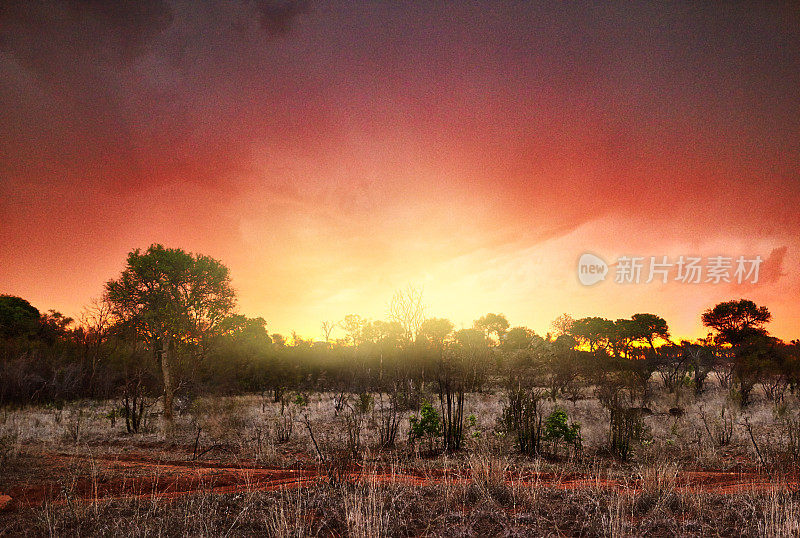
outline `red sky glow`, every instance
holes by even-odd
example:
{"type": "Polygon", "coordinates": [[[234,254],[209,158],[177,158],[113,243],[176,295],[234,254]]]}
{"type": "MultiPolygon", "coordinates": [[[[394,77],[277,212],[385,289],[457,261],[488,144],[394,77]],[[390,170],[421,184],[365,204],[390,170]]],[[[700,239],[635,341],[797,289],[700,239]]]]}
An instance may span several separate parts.
{"type": "Polygon", "coordinates": [[[230,266],[242,313],[266,318],[270,331],[320,337],[320,322],[355,313],[374,319],[385,318],[393,291],[409,284],[422,285],[429,313],[465,326],[487,312],[504,312],[513,325],[527,325],[543,335],[557,315],[623,317],[642,311],[663,315],[678,338],[704,335],[699,313],[719,301],[747,297],[772,310],[771,333],[786,340],[800,336],[800,21],[797,3],[713,4],[494,2],[459,3],[270,1],[198,2],[157,0],[128,3],[46,0],[4,3],[0,10],[0,292],[22,296],[38,307],[76,315],[121,271],[128,251],[158,243],[210,255],[230,266]],[[576,279],[576,262],[583,252],[595,252],[610,263],[623,255],[762,256],[766,261],[758,284],[616,284],[612,279],[587,288],[576,279]]]}

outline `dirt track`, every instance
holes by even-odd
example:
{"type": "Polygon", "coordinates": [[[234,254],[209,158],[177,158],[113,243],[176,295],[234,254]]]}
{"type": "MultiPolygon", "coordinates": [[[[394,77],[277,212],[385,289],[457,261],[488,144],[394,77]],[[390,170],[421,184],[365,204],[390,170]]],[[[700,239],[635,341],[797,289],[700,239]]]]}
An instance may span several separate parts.
{"type": "MultiPolygon", "coordinates": [[[[47,478],[21,480],[0,493],[0,499],[6,500],[5,509],[64,502],[64,492],[69,490],[71,501],[93,502],[130,499],[169,499],[193,493],[225,494],[307,487],[330,478],[322,468],[266,468],[246,462],[236,466],[210,461],[169,461],[154,459],[151,455],[137,454],[86,456],[47,454],[40,460],[48,469],[47,478]],[[89,476],[73,477],[69,470],[78,464],[89,470],[89,476]]],[[[675,481],[675,492],[680,493],[707,493],[728,494],[752,491],[766,491],[776,487],[796,489],[800,483],[797,478],[776,482],[768,475],[757,473],[705,471],[681,471],[675,481]]],[[[606,489],[635,494],[641,486],[635,479],[627,482],[593,476],[527,472],[506,475],[506,482],[525,487],[572,489],[606,489]]],[[[355,469],[341,474],[338,479],[353,482],[368,480],[388,484],[404,484],[413,488],[444,483],[460,484],[472,482],[468,471],[459,472],[434,470],[424,472],[399,469],[378,468],[369,470],[355,469]]]]}

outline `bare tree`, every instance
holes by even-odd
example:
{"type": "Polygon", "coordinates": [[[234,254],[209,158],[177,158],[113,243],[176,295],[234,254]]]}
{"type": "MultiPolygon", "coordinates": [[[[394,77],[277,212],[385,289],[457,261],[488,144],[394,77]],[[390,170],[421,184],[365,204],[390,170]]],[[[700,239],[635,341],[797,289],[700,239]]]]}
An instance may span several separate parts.
{"type": "Polygon", "coordinates": [[[403,327],[407,340],[412,341],[425,319],[425,307],[423,303],[423,291],[421,287],[410,285],[405,290],[401,289],[395,292],[390,305],[389,314],[390,320],[400,323],[403,327]]]}
{"type": "Polygon", "coordinates": [[[88,306],[85,306],[79,317],[79,325],[84,328],[87,332],[107,333],[112,324],[112,308],[110,304],[101,298],[93,298],[88,306]]]}
{"type": "Polygon", "coordinates": [[[364,329],[368,321],[356,314],[347,314],[344,318],[339,324],[339,325],[345,332],[354,347],[356,347],[363,341],[364,329]]]}
{"type": "Polygon", "coordinates": [[[330,343],[330,336],[332,332],[336,325],[336,322],[327,321],[323,321],[321,325],[323,336],[326,343],[330,343]]]}
{"type": "Polygon", "coordinates": [[[75,332],[82,337],[84,361],[88,362],[89,372],[89,389],[94,391],[97,371],[99,362],[103,359],[103,346],[108,342],[113,322],[111,305],[106,301],[96,298],[91,301],[90,305],[84,308],[79,320],[80,331],[75,332]]]}
{"type": "Polygon", "coordinates": [[[551,327],[553,331],[554,336],[557,337],[563,335],[569,334],[573,324],[575,320],[568,314],[564,313],[559,316],[551,323],[551,327]]]}

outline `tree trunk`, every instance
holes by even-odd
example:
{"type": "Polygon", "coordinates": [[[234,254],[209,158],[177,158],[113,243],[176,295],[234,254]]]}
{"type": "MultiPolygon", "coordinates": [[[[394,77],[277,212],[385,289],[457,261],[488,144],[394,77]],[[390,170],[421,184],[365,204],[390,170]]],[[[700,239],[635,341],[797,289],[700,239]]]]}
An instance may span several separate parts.
{"type": "Polygon", "coordinates": [[[172,343],[171,338],[167,337],[162,340],[161,357],[161,365],[164,387],[164,395],[163,416],[166,421],[173,422],[174,381],[172,375],[172,343]]]}

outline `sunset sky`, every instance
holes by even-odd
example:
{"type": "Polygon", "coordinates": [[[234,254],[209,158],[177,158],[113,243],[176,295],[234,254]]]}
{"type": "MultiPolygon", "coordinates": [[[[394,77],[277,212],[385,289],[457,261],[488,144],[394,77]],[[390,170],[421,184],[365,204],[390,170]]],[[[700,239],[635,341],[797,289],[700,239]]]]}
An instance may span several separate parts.
{"type": "Polygon", "coordinates": [[[384,319],[394,290],[411,284],[423,287],[429,315],[451,318],[459,328],[488,312],[503,312],[514,325],[527,325],[543,335],[557,315],[620,317],[647,311],[666,317],[675,337],[703,335],[699,312],[723,300],[747,297],[773,311],[772,333],[784,339],[800,338],[800,8],[797,3],[704,3],[388,2],[149,1],[112,3],[76,1],[4,2],[0,6],[0,292],[22,296],[42,310],[53,308],[75,317],[122,270],[127,252],[157,243],[210,255],[229,266],[242,313],[266,318],[269,330],[320,338],[320,322],[353,314],[384,319]],[[612,278],[587,288],[577,280],[577,260],[588,251],[612,263],[621,256],[761,256],[765,261],[757,284],[615,283],[612,278]]]}

